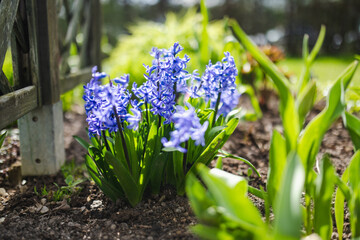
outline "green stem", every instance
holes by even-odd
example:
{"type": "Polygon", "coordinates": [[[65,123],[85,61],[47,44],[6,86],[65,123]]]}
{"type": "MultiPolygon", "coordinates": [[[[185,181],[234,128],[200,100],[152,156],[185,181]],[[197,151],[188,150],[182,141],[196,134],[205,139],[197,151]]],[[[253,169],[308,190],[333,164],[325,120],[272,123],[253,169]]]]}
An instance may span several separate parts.
{"type": "Polygon", "coordinates": [[[186,175],[187,158],[188,144],[188,142],[189,140],[185,142],[185,147],[186,151],[183,156],[183,167],[184,175],[186,175]]]}
{"type": "Polygon", "coordinates": [[[102,130],[102,134],[105,146],[108,152],[109,151],[110,153],[110,148],[107,141],[106,137],[105,132],[106,131],[102,130]]]}
{"type": "Polygon", "coordinates": [[[113,106],[113,108],[116,119],[117,124],[119,129],[119,133],[121,138],[122,143],[125,156],[130,172],[131,172],[131,167],[128,153],[125,139],[122,127],[119,116],[118,117],[117,111],[115,106],[113,106]]]}
{"type": "Polygon", "coordinates": [[[307,194],[305,194],[305,200],[306,214],[306,218],[305,227],[307,235],[310,235],[312,233],[311,216],[311,199],[309,195],[307,194]]]}
{"type": "Polygon", "coordinates": [[[215,125],[216,119],[217,114],[220,102],[221,96],[221,92],[219,92],[218,95],[215,107],[214,117],[213,118],[212,127],[215,125]]]}
{"type": "Polygon", "coordinates": [[[149,128],[150,126],[150,121],[148,112],[149,108],[148,110],[148,104],[146,100],[145,99],[145,105],[146,117],[147,123],[149,128]]]}

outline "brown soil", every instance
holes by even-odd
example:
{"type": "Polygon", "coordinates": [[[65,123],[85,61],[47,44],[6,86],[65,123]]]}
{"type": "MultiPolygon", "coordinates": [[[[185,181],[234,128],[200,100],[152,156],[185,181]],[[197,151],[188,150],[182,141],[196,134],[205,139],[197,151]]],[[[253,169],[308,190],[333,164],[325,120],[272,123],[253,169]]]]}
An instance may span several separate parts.
{"type": "MultiPolygon", "coordinates": [[[[79,185],[83,188],[66,201],[55,202],[34,193],[34,185],[38,191],[45,185],[50,192],[57,189],[54,182],[61,186],[65,184],[63,176],[60,172],[57,176],[24,177],[19,185],[14,186],[16,180],[10,181],[8,174],[12,164],[19,159],[19,143],[17,130],[12,130],[10,136],[6,139],[5,144],[0,153],[0,239],[198,239],[190,232],[189,227],[197,223],[196,219],[189,206],[187,198],[183,196],[177,196],[174,189],[168,188],[163,190],[160,194],[153,196],[148,196],[133,209],[123,201],[112,202],[95,186],[88,180],[79,185]]],[[[278,100],[272,95],[265,109],[263,118],[255,122],[244,122],[240,124],[224,148],[231,153],[244,157],[252,162],[263,177],[259,178],[253,174],[247,178],[252,186],[265,186],[268,163],[269,142],[271,135],[272,129],[282,130],[277,108],[278,100]]],[[[326,135],[321,147],[319,158],[325,153],[329,153],[338,173],[342,173],[346,167],[353,153],[352,143],[341,121],[337,121],[326,135]]],[[[86,139],[87,135],[84,129],[86,125],[83,113],[79,110],[64,114],[66,156],[68,161],[75,159],[77,164],[81,164],[86,151],[77,143],[73,140],[72,135],[78,135],[86,139]]],[[[248,166],[238,161],[224,159],[224,170],[234,173],[247,176],[248,166]]],[[[309,120],[322,108],[323,104],[318,104],[310,115],[309,120]]],[[[345,222],[344,239],[349,238],[349,223],[345,222]]],[[[256,205],[261,208],[263,204],[260,200],[253,198],[256,205]]],[[[332,238],[336,239],[338,234],[334,233],[332,238]]]]}

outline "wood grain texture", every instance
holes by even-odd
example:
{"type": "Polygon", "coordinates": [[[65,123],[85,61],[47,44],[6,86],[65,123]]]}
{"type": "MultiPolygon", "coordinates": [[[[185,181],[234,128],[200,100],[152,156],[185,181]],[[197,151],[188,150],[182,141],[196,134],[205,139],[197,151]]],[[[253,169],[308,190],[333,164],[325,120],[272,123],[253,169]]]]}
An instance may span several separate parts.
{"type": "Polygon", "coordinates": [[[90,81],[92,75],[91,68],[90,67],[82,69],[75,73],[67,75],[66,77],[60,79],[60,84],[61,94],[63,94],[71,90],[78,85],[82,83],[83,84],[90,81]]]}
{"type": "Polygon", "coordinates": [[[0,58],[0,64],[1,70],[3,65],[3,64],[10,39],[12,30],[16,16],[17,11],[19,2],[19,0],[3,0],[0,4],[0,58]]]}
{"type": "Polygon", "coordinates": [[[19,90],[12,92],[0,97],[0,129],[2,129],[17,119],[21,117],[32,110],[33,110],[38,106],[37,101],[37,94],[35,86],[30,86],[19,90]]]}

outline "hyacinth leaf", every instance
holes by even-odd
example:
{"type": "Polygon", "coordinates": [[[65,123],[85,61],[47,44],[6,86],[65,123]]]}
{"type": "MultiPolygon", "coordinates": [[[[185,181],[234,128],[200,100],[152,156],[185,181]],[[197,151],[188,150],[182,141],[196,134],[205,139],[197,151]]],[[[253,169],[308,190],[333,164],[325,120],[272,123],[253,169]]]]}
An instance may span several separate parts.
{"type": "Polygon", "coordinates": [[[308,113],[312,108],[315,102],[316,94],[316,85],[315,81],[310,81],[312,82],[308,83],[304,90],[300,92],[296,101],[297,110],[299,115],[299,122],[302,126],[304,122],[305,118],[308,113]]]}
{"type": "Polygon", "coordinates": [[[344,110],[344,92],[349,84],[355,72],[358,62],[354,61],[337,79],[331,88],[327,97],[327,102],[326,106],[321,113],[316,116],[307,126],[304,130],[299,140],[298,147],[298,152],[301,159],[306,169],[310,169],[314,166],[316,154],[317,154],[323,137],[326,132],[334,121],[341,115],[344,110]]]}
{"type": "Polygon", "coordinates": [[[133,175],[134,179],[138,179],[140,173],[140,169],[138,166],[139,162],[138,157],[138,155],[136,151],[137,146],[137,142],[135,138],[134,137],[134,133],[132,130],[124,128],[124,134],[125,138],[126,146],[128,150],[130,162],[132,173],[132,177],[133,175]]]}
{"type": "Polygon", "coordinates": [[[192,227],[191,226],[191,231],[195,233],[197,235],[202,239],[214,240],[223,239],[229,240],[238,239],[248,239],[246,235],[241,238],[236,238],[236,236],[232,233],[227,232],[225,229],[222,229],[218,227],[213,227],[200,224],[198,224],[192,227]]]}
{"type": "Polygon", "coordinates": [[[280,98],[280,112],[283,123],[284,129],[284,133],[287,140],[287,147],[288,151],[296,149],[297,141],[298,136],[300,132],[300,127],[299,123],[298,114],[295,107],[295,101],[290,89],[289,82],[276,66],[251,40],[245,33],[238,24],[235,20],[229,20],[229,24],[232,28],[235,35],[245,47],[252,55],[255,59],[269,76],[274,83],[278,90],[280,98]]]}
{"type": "Polygon", "coordinates": [[[207,165],[215,156],[217,154],[218,150],[222,148],[222,147],[234,131],[236,128],[239,121],[238,119],[234,118],[228,122],[226,126],[207,146],[200,156],[195,160],[193,165],[190,169],[189,172],[193,171],[197,163],[202,163],[207,165]]]}
{"type": "Polygon", "coordinates": [[[310,69],[316,57],[319,52],[322,45],[325,37],[326,29],[324,25],[322,25],[320,31],[319,35],[315,44],[315,45],[309,55],[308,46],[308,35],[304,35],[303,46],[303,51],[304,67],[299,78],[297,90],[297,94],[301,94],[307,86],[310,79],[310,69]]]}
{"type": "Polygon", "coordinates": [[[92,145],[97,148],[100,148],[98,147],[102,144],[100,144],[100,139],[99,141],[98,137],[91,137],[90,142],[91,140],[92,145]]]}
{"type": "Polygon", "coordinates": [[[257,170],[250,161],[246,159],[229,153],[224,150],[220,149],[218,152],[220,153],[216,156],[218,157],[229,158],[241,161],[245,163],[256,173],[258,177],[261,177],[260,173],[257,170]]]}
{"type": "MultiPolygon", "coordinates": [[[[343,188],[346,188],[346,192],[350,192],[350,189],[345,185],[348,181],[349,177],[349,168],[347,168],[344,172],[341,178],[337,183],[338,187],[337,191],[336,191],[334,208],[336,225],[339,237],[339,240],[342,240],[343,231],[344,219],[344,203],[347,195],[347,199],[350,200],[350,194],[346,194],[344,193],[345,189],[343,188]]],[[[358,152],[354,154],[353,159],[357,157],[360,153],[360,152],[358,152]]]]}
{"type": "Polygon", "coordinates": [[[5,131],[4,133],[0,135],[0,148],[1,148],[6,136],[7,132],[5,131]]]}
{"type": "Polygon", "coordinates": [[[124,149],[124,147],[121,140],[121,137],[119,132],[117,132],[115,133],[115,137],[114,148],[115,154],[114,154],[116,158],[120,160],[127,168],[129,168],[128,163],[127,165],[124,149]]]}
{"type": "Polygon", "coordinates": [[[309,50],[308,45],[309,35],[307,34],[305,34],[303,39],[302,50],[302,56],[305,63],[306,63],[307,59],[309,55],[309,50]]]}
{"type": "Polygon", "coordinates": [[[285,169],[287,156],[285,139],[283,137],[278,131],[274,130],[272,136],[270,144],[269,159],[269,165],[267,183],[267,189],[269,197],[270,203],[272,206],[274,202],[275,204],[275,199],[279,192],[281,186],[281,182],[283,175],[285,169]]]}
{"type": "Polygon", "coordinates": [[[360,151],[357,151],[356,155],[353,157],[349,165],[349,185],[352,190],[351,198],[348,202],[349,209],[350,213],[350,223],[352,235],[353,238],[359,238],[360,236],[360,178],[359,174],[360,170],[360,151]]]}
{"type": "Polygon", "coordinates": [[[140,194],[140,190],[138,185],[132,176],[127,167],[125,167],[123,163],[116,158],[109,152],[107,151],[105,154],[105,159],[109,164],[113,166],[113,171],[116,176],[117,177],[126,197],[126,198],[132,206],[134,206],[139,202],[141,198],[140,194]]]}
{"type": "Polygon", "coordinates": [[[204,187],[201,183],[195,176],[194,174],[189,174],[188,178],[186,180],[186,190],[188,198],[189,198],[190,204],[195,214],[203,224],[204,223],[211,225],[214,225],[218,223],[219,219],[215,216],[207,213],[207,209],[213,205],[214,203],[211,199],[211,198],[207,193],[204,187]]]}
{"type": "Polygon", "coordinates": [[[332,195],[334,191],[335,180],[336,178],[334,169],[328,156],[326,154],[321,161],[320,169],[320,173],[317,177],[315,181],[316,188],[314,202],[314,231],[323,239],[330,239],[333,229],[332,230],[333,223],[332,225],[331,207],[332,195]]]}
{"type": "MultiPolygon", "coordinates": [[[[73,136],[74,139],[82,146],[86,149],[88,149],[90,146],[90,144],[83,139],[77,136],[73,136]]],[[[1,147],[1,143],[0,145],[1,147]]]]}
{"type": "Polygon", "coordinates": [[[258,210],[247,197],[246,192],[247,186],[247,182],[239,176],[234,176],[231,174],[218,169],[214,172],[210,172],[208,168],[203,165],[198,165],[198,171],[208,190],[217,207],[221,208],[221,213],[228,219],[236,223],[241,228],[255,236],[266,236],[267,229],[258,210]],[[243,206],[240,209],[239,206],[243,206]]]}
{"type": "Polygon", "coordinates": [[[275,239],[300,239],[300,232],[302,221],[302,211],[300,202],[303,188],[305,180],[305,172],[300,160],[298,156],[295,152],[291,152],[288,156],[286,169],[285,173],[279,193],[275,203],[275,225],[274,227],[275,239]]]}
{"type": "Polygon", "coordinates": [[[157,141],[158,136],[157,135],[157,128],[155,122],[153,122],[151,126],[149,131],[148,136],[146,143],[145,151],[141,170],[141,173],[143,181],[139,183],[143,186],[141,194],[142,194],[149,181],[151,174],[151,170],[153,165],[153,161],[155,157],[155,154],[158,154],[158,152],[155,152],[157,141]]]}
{"type": "Polygon", "coordinates": [[[109,183],[108,182],[107,180],[100,175],[97,169],[96,165],[89,155],[86,155],[85,162],[86,166],[91,177],[99,188],[108,196],[109,196],[111,200],[116,201],[116,200],[119,196],[123,196],[124,195],[120,192],[109,183]]]}
{"type": "Polygon", "coordinates": [[[347,112],[345,112],[343,116],[343,120],[344,124],[348,131],[354,146],[355,150],[359,150],[360,148],[360,119],[359,119],[353,115],[347,112]]]}

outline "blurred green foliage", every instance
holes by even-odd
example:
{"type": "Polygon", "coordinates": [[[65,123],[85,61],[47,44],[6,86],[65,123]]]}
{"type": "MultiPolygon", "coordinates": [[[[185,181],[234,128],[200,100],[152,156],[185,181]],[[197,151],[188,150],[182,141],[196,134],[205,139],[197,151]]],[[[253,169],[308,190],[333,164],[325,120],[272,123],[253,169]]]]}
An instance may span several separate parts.
{"type": "Polygon", "coordinates": [[[12,87],[13,83],[13,73],[12,62],[12,58],[10,49],[8,49],[6,53],[5,58],[2,69],[5,75],[9,81],[9,82],[12,87]]]}
{"type": "Polygon", "coordinates": [[[205,69],[208,60],[202,60],[210,58],[213,63],[222,59],[224,51],[228,51],[234,56],[236,64],[240,64],[246,56],[244,56],[242,47],[236,42],[227,26],[227,19],[218,20],[218,21],[207,22],[207,10],[203,4],[201,13],[197,13],[196,9],[193,8],[182,14],[167,13],[165,23],[159,23],[148,21],[140,21],[129,27],[130,35],[122,36],[119,41],[118,45],[113,50],[110,56],[104,63],[104,70],[109,73],[111,78],[117,77],[125,73],[129,73],[131,82],[141,83],[145,80],[143,76],[145,72],[145,68],[139,67],[143,63],[150,66],[152,58],[149,53],[149,49],[155,46],[158,48],[168,48],[175,42],[179,42],[184,49],[184,53],[191,58],[189,66],[190,71],[197,69],[202,73],[205,69]]]}

